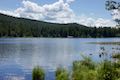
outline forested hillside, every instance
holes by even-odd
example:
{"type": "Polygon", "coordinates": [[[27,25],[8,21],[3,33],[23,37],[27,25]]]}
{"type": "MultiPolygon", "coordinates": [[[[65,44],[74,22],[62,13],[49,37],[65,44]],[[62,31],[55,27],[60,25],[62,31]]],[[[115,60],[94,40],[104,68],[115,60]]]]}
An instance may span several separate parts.
{"type": "Polygon", "coordinates": [[[97,27],[89,27],[75,23],[63,24],[51,23],[40,21],[33,20],[22,18],[18,18],[2,14],[0,14],[0,37],[66,37],[70,36],[75,37],[119,37],[120,35],[120,28],[103,27],[95,28],[97,27]]]}

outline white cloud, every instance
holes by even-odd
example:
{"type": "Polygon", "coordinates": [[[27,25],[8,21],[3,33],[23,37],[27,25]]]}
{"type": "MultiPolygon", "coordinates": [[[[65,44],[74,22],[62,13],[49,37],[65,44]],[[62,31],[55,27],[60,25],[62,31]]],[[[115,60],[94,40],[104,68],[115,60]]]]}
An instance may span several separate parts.
{"type": "Polygon", "coordinates": [[[89,17],[85,15],[81,15],[81,16],[77,18],[77,23],[79,23],[87,26],[91,26],[102,27],[100,26],[108,27],[112,26],[113,27],[116,25],[115,22],[112,21],[112,20],[100,18],[95,18],[89,17]]]}
{"type": "Polygon", "coordinates": [[[18,8],[13,12],[20,14],[24,12],[26,10],[22,8],[18,8]]]}
{"type": "Polygon", "coordinates": [[[23,1],[22,4],[23,2],[23,7],[20,8],[24,10],[24,12],[28,12],[39,13],[43,13],[44,12],[44,8],[41,6],[40,6],[37,4],[33,2],[27,1],[23,1]]]}
{"type": "Polygon", "coordinates": [[[71,3],[75,1],[76,0],[66,0],[67,3],[71,3]]]}
{"type": "MultiPolygon", "coordinates": [[[[14,12],[18,14],[22,17],[33,19],[39,20],[43,20],[51,22],[53,22],[66,23],[71,22],[70,19],[71,21],[74,15],[74,13],[70,7],[70,6],[67,1],[66,3],[64,0],[60,0],[52,4],[46,4],[41,6],[33,2],[26,0],[28,1],[23,0],[25,1],[22,1],[23,6],[16,9],[14,12]]],[[[68,1],[70,2],[74,1],[72,0],[68,1]]]]}
{"type": "Polygon", "coordinates": [[[112,10],[112,12],[111,12],[113,20],[117,19],[120,20],[120,10],[118,9],[114,9],[116,10],[112,10]]]}
{"type": "MultiPolygon", "coordinates": [[[[22,6],[13,11],[8,11],[0,10],[0,12],[6,14],[18,17],[22,17],[32,19],[38,20],[42,20],[50,22],[59,23],[67,23],[76,22],[84,25],[91,26],[115,26],[115,23],[112,21],[107,19],[99,18],[95,18],[97,19],[83,15],[79,16],[77,16],[74,12],[70,7],[70,4],[76,0],[59,0],[56,2],[52,4],[39,5],[36,3],[32,2],[28,0],[23,0],[22,2],[22,6]]],[[[118,17],[117,15],[116,17],[118,17]]]]}
{"type": "Polygon", "coordinates": [[[16,13],[12,11],[8,11],[0,10],[0,14],[1,13],[13,16],[18,17],[20,17],[19,13],[16,13]]]}
{"type": "Polygon", "coordinates": [[[95,26],[99,27],[100,26],[111,27],[109,26],[115,27],[116,23],[111,20],[100,18],[98,18],[95,22],[95,26]]]}

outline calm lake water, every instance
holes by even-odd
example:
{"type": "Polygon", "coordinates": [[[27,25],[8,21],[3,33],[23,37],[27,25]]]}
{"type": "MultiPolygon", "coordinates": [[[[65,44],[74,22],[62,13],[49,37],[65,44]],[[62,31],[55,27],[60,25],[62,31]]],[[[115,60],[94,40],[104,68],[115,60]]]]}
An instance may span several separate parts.
{"type": "Polygon", "coordinates": [[[58,67],[64,67],[68,69],[71,69],[73,61],[82,59],[81,54],[83,54],[87,56],[89,56],[95,61],[100,61],[101,59],[98,54],[99,54],[100,50],[101,47],[105,47],[105,48],[107,52],[111,52],[111,51],[113,47],[116,48],[120,46],[118,45],[106,45],[92,44],[88,44],[88,42],[114,42],[119,41],[120,43],[120,38],[95,38],[97,39],[91,38],[79,38],[75,39],[61,38],[0,38],[0,80],[31,80],[31,73],[33,68],[38,65],[42,67],[45,70],[46,74],[46,80],[55,80],[54,73],[55,69],[58,67]],[[89,55],[92,54],[94,55],[89,55]]]}

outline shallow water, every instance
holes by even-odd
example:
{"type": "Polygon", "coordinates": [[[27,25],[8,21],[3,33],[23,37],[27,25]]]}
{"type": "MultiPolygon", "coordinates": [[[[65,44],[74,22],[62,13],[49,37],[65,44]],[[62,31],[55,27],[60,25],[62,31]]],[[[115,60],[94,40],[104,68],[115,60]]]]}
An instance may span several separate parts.
{"type": "Polygon", "coordinates": [[[87,56],[89,56],[95,61],[100,61],[101,59],[98,55],[100,51],[100,47],[105,47],[105,48],[108,53],[111,52],[111,51],[113,47],[116,48],[120,46],[118,45],[108,45],[90,44],[87,43],[91,42],[114,42],[119,41],[120,43],[120,38],[81,38],[72,39],[64,38],[0,38],[0,80],[31,80],[31,72],[33,68],[34,67],[38,65],[42,67],[45,71],[46,73],[46,80],[53,80],[55,79],[54,74],[55,76],[54,72],[57,67],[66,67],[67,69],[71,69],[72,63],[73,61],[82,59],[81,54],[83,54],[87,56]],[[94,55],[89,55],[92,54],[94,55]]]}

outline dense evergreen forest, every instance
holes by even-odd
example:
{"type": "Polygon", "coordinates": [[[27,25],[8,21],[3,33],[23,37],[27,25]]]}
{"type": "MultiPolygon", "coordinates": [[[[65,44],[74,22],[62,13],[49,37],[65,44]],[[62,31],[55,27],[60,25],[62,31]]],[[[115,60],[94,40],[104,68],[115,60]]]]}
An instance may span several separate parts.
{"type": "Polygon", "coordinates": [[[93,38],[100,37],[120,37],[120,28],[103,27],[95,28],[97,27],[89,27],[75,23],[63,24],[51,23],[40,21],[33,20],[22,18],[18,18],[2,14],[0,14],[0,37],[66,37],[70,36],[78,38],[82,38],[93,37],[93,38]]]}

